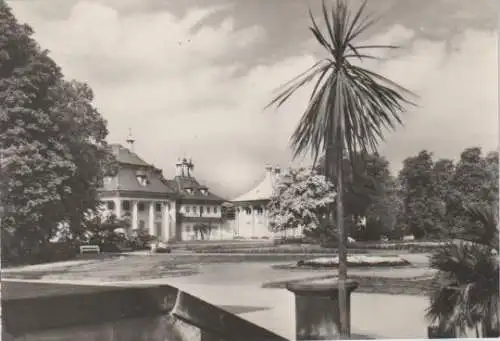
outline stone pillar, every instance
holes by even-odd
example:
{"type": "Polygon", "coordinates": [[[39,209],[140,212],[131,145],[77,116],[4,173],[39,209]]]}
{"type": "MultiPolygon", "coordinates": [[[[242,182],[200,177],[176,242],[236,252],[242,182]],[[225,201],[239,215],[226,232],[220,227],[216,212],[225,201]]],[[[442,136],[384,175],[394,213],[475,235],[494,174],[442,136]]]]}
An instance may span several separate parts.
{"type": "MultiPolygon", "coordinates": [[[[339,289],[338,279],[334,278],[296,282],[287,285],[287,289],[295,294],[296,334],[296,340],[325,340],[340,339],[340,316],[338,299],[339,289]]],[[[350,328],[350,294],[358,287],[358,283],[353,280],[346,280],[345,285],[347,293],[347,314],[350,328]]]]}
{"type": "Polygon", "coordinates": [[[240,217],[239,219],[240,210],[239,206],[236,205],[234,209],[235,209],[235,224],[233,232],[233,237],[235,237],[239,235],[239,223],[240,217]]]}
{"type": "Polygon", "coordinates": [[[131,216],[132,222],[132,231],[133,231],[137,230],[138,226],[138,202],[134,200],[133,202],[132,200],[132,218],[131,216]]]}
{"type": "Polygon", "coordinates": [[[249,207],[251,215],[251,237],[255,237],[255,211],[253,206],[251,204],[249,207]]]}
{"type": "Polygon", "coordinates": [[[120,220],[122,213],[121,214],[122,209],[121,204],[122,204],[121,200],[119,198],[115,198],[117,199],[114,199],[115,209],[115,214],[118,220],[119,218],[120,220]]]}
{"type": "Polygon", "coordinates": [[[162,216],[163,221],[162,222],[162,230],[163,228],[162,238],[167,241],[170,239],[170,215],[169,217],[170,212],[169,208],[169,204],[170,203],[167,202],[163,203],[162,216]]]}
{"type": "Polygon", "coordinates": [[[169,202],[171,207],[170,212],[169,233],[169,239],[178,240],[177,231],[178,231],[177,222],[177,213],[178,207],[179,207],[175,201],[171,201],[169,202]]]}
{"type": "Polygon", "coordinates": [[[155,206],[156,202],[155,201],[151,201],[149,205],[149,216],[148,220],[149,230],[149,235],[154,236],[158,235],[157,234],[157,232],[155,230],[155,206]]]}

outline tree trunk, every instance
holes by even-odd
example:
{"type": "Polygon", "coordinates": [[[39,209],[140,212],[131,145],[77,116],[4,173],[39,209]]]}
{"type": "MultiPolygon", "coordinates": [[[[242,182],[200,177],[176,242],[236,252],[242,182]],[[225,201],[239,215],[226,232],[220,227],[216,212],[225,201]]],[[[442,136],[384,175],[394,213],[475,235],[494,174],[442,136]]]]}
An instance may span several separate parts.
{"type": "Polygon", "coordinates": [[[336,202],[337,214],[337,223],[339,234],[339,241],[338,245],[339,261],[338,275],[339,285],[339,300],[340,322],[340,334],[342,339],[350,339],[350,328],[347,313],[347,299],[346,294],[345,281],[347,278],[347,264],[346,241],[345,227],[344,223],[343,192],[343,163],[339,162],[337,166],[337,198],[336,202]]]}

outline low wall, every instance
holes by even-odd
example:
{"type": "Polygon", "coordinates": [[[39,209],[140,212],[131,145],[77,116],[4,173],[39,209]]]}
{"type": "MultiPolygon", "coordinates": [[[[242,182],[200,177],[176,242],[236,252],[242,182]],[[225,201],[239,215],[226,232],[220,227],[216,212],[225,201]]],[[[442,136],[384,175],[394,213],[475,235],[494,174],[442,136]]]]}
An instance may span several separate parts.
{"type": "Polygon", "coordinates": [[[269,331],[173,287],[169,285],[134,287],[90,286],[27,282],[3,281],[2,286],[2,340],[32,340],[49,339],[53,341],[70,339],[75,341],[95,339],[106,341],[134,341],[138,340],[165,341],[195,341],[272,340],[281,341],[285,339],[269,331]]]}

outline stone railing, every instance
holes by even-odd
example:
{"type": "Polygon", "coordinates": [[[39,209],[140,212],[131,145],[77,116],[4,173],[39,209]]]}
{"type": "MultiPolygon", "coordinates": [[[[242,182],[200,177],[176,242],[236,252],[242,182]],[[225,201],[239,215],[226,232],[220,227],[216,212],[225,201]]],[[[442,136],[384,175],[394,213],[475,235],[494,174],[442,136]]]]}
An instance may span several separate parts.
{"type": "Polygon", "coordinates": [[[269,331],[173,287],[167,285],[142,287],[126,287],[92,286],[20,282],[4,282],[2,290],[2,340],[35,340],[42,339],[79,341],[97,339],[105,341],[149,340],[154,341],[244,341],[248,340],[281,341],[285,339],[269,331]]]}

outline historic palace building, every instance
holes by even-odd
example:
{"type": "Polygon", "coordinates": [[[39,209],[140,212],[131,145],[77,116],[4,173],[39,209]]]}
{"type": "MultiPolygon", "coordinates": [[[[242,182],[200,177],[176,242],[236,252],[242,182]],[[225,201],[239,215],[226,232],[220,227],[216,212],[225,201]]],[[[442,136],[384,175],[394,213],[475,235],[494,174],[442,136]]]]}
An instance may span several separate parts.
{"type": "Polygon", "coordinates": [[[283,175],[279,167],[266,166],[263,180],[255,187],[244,194],[239,196],[231,201],[235,207],[235,235],[244,238],[256,238],[297,237],[302,235],[302,229],[298,227],[284,231],[276,232],[272,232],[269,227],[268,212],[267,206],[273,196],[276,183],[283,175]]]}
{"type": "Polygon", "coordinates": [[[210,192],[208,188],[200,184],[193,176],[194,164],[189,160],[185,159],[179,160],[176,166],[176,175],[174,179],[165,179],[161,170],[146,162],[133,152],[134,141],[131,137],[127,140],[129,148],[116,144],[110,145],[118,161],[118,171],[116,175],[104,179],[104,184],[100,191],[100,198],[104,204],[103,214],[108,215],[112,213],[119,218],[130,218],[130,229],[129,234],[138,229],[147,229],[150,235],[155,236],[164,241],[173,240],[188,240],[200,238],[210,238],[213,234],[218,239],[225,236],[222,226],[221,205],[225,200],[210,192]]]}

